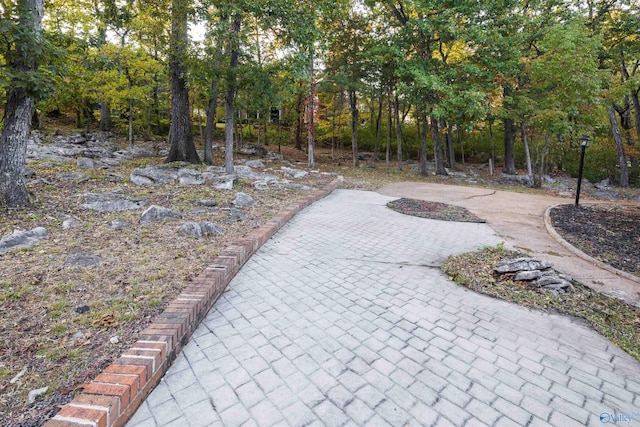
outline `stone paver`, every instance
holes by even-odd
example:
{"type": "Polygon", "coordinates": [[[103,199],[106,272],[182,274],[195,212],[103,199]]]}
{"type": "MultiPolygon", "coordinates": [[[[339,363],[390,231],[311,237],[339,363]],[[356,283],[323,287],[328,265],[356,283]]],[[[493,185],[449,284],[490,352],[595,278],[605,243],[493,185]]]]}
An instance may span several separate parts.
{"type": "Polygon", "coordinates": [[[637,394],[640,382],[640,364],[591,329],[569,318],[541,313],[471,292],[452,283],[437,267],[448,255],[499,243],[500,239],[484,224],[439,222],[401,215],[384,207],[391,198],[374,193],[340,190],[297,215],[247,262],[197,330],[163,380],[129,422],[128,427],[180,425],[339,426],[402,425],[600,425],[600,413],[639,413],[637,394]]]}

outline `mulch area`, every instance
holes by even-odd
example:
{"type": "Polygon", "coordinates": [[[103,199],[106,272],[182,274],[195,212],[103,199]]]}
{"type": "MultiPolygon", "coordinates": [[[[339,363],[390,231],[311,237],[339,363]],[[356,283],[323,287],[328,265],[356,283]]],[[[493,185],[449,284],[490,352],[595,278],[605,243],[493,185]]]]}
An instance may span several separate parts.
{"type": "Polygon", "coordinates": [[[437,202],[403,198],[387,203],[387,206],[397,212],[418,217],[436,220],[458,222],[484,223],[486,221],[469,212],[466,208],[437,202]]]}
{"type": "Polygon", "coordinates": [[[640,242],[640,207],[603,204],[595,204],[593,205],[581,205],[577,207],[573,205],[561,205],[552,209],[550,213],[551,222],[556,231],[567,241],[590,256],[618,269],[635,275],[640,276],[640,252],[637,247],[640,242]]]}

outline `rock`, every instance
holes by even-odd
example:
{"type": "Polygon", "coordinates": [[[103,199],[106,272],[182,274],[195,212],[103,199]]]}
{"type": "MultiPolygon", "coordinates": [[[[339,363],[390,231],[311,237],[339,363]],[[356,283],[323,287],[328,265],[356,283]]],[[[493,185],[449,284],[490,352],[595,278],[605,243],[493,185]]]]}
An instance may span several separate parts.
{"type": "Polygon", "coordinates": [[[186,236],[191,237],[198,239],[208,236],[222,234],[222,229],[214,223],[210,222],[203,222],[199,223],[195,222],[187,222],[182,225],[179,230],[179,234],[186,236]]]}
{"type": "Polygon", "coordinates": [[[116,172],[110,172],[105,177],[107,181],[115,183],[120,183],[125,182],[127,178],[123,174],[116,172]]]}
{"type": "Polygon", "coordinates": [[[111,336],[109,340],[111,344],[118,344],[120,341],[118,336],[113,336],[112,338],[111,336]]]}
{"type": "Polygon", "coordinates": [[[519,175],[503,174],[498,178],[497,183],[505,185],[524,186],[529,187],[533,186],[534,182],[532,177],[528,175],[519,175]]]}
{"type": "Polygon", "coordinates": [[[163,207],[153,205],[144,211],[140,219],[140,224],[146,224],[152,222],[158,221],[169,218],[182,216],[179,212],[163,207]]]}
{"type": "Polygon", "coordinates": [[[218,235],[222,234],[223,232],[222,228],[221,228],[217,225],[216,224],[211,222],[206,221],[201,223],[200,224],[203,235],[207,236],[218,235]]]}
{"type": "Polygon", "coordinates": [[[217,204],[216,200],[210,199],[202,199],[198,201],[198,204],[204,206],[209,207],[213,207],[217,206],[217,204]]]}
{"type": "Polygon", "coordinates": [[[88,193],[84,194],[85,201],[82,205],[83,208],[105,212],[112,212],[141,209],[148,203],[144,200],[125,197],[124,198],[122,189],[118,189],[113,191],[102,193],[88,193]]]}
{"type": "Polygon", "coordinates": [[[603,190],[606,190],[611,188],[611,184],[609,179],[605,179],[595,184],[594,185],[595,188],[603,190]]]}
{"type": "Polygon", "coordinates": [[[93,159],[85,157],[81,157],[77,158],[76,163],[77,167],[81,169],[91,169],[95,168],[95,163],[93,159]]]}
{"type": "Polygon", "coordinates": [[[225,175],[223,176],[217,177],[213,179],[213,185],[215,189],[221,190],[225,190],[229,191],[232,190],[236,179],[235,175],[225,175]]]}
{"type": "Polygon", "coordinates": [[[128,222],[118,219],[111,221],[110,228],[110,230],[120,230],[125,229],[130,227],[130,225],[128,222]]]}
{"type": "Polygon", "coordinates": [[[88,252],[72,254],[66,257],[64,265],[68,267],[93,267],[98,265],[105,260],[104,259],[88,252]]]}
{"type": "Polygon", "coordinates": [[[234,201],[234,205],[238,208],[244,208],[252,206],[255,204],[255,201],[252,197],[245,193],[241,192],[237,193],[234,201]]]}
{"type": "Polygon", "coordinates": [[[195,222],[188,222],[181,225],[178,232],[182,235],[198,239],[202,238],[203,236],[202,230],[200,224],[195,222]]]}
{"type": "Polygon", "coordinates": [[[255,145],[247,145],[237,150],[240,154],[264,157],[267,156],[267,151],[264,147],[255,145]]]}
{"type": "Polygon", "coordinates": [[[85,174],[78,172],[71,172],[69,173],[61,173],[56,175],[57,178],[62,180],[73,181],[83,181],[88,180],[88,178],[85,174]]]}
{"type": "Polygon", "coordinates": [[[269,152],[267,154],[267,159],[272,160],[284,160],[284,156],[281,153],[269,152]]]}
{"type": "Polygon", "coordinates": [[[224,223],[229,224],[231,224],[239,222],[245,222],[248,217],[247,215],[243,210],[232,208],[229,215],[224,221],[224,223]]]}
{"type": "Polygon", "coordinates": [[[82,332],[78,331],[73,335],[73,339],[76,340],[84,340],[86,338],[84,334],[82,332]]]}
{"type": "Polygon", "coordinates": [[[251,168],[257,168],[264,169],[265,167],[264,163],[260,160],[250,160],[245,163],[245,166],[247,166],[251,168]]]}
{"type": "Polygon", "coordinates": [[[568,285],[568,282],[564,280],[557,276],[543,276],[536,281],[535,284],[540,287],[547,287],[553,285],[567,283],[568,285]]]}
{"type": "Polygon", "coordinates": [[[494,271],[500,274],[522,271],[542,270],[554,266],[551,262],[542,260],[538,260],[534,258],[519,258],[517,259],[509,260],[498,263],[494,266],[494,271]]]}
{"type": "Polygon", "coordinates": [[[225,168],[220,166],[210,166],[206,168],[205,171],[206,172],[218,175],[221,174],[225,174],[226,172],[225,168]]]}
{"type": "Polygon", "coordinates": [[[37,389],[31,390],[28,394],[28,403],[31,404],[35,402],[37,398],[47,393],[49,387],[47,386],[48,387],[44,387],[37,389]]]}
{"type": "Polygon", "coordinates": [[[90,311],[90,307],[88,305],[84,305],[75,308],[75,312],[79,314],[82,314],[87,312],[90,311]]]}
{"type": "Polygon", "coordinates": [[[18,380],[28,372],[28,366],[25,366],[22,370],[11,379],[9,383],[11,384],[15,384],[18,380]]]}
{"type": "Polygon", "coordinates": [[[261,181],[256,181],[254,184],[254,188],[261,191],[268,190],[269,188],[268,182],[265,180],[259,180],[261,181]]]}
{"type": "Polygon", "coordinates": [[[25,167],[24,172],[24,176],[27,177],[31,177],[35,175],[35,170],[29,167],[25,167]]]}
{"type": "Polygon", "coordinates": [[[43,227],[38,227],[28,231],[13,230],[15,231],[10,235],[5,236],[0,239],[0,255],[10,250],[18,248],[30,247],[34,244],[48,237],[48,231],[43,227]]]}
{"type": "Polygon", "coordinates": [[[205,178],[203,174],[199,172],[192,169],[181,169],[178,173],[178,179],[180,184],[187,185],[201,185],[205,183],[205,178]]]}
{"type": "Polygon", "coordinates": [[[285,167],[281,168],[283,169],[285,177],[296,179],[302,178],[309,174],[307,173],[309,172],[285,167]]]}
{"type": "Polygon", "coordinates": [[[513,280],[518,281],[532,281],[539,278],[541,276],[541,272],[538,270],[534,270],[532,271],[521,271],[517,273],[513,279],[513,280]]]}
{"type": "Polygon", "coordinates": [[[274,175],[259,172],[255,172],[251,167],[245,166],[235,166],[234,169],[235,172],[239,177],[250,180],[276,180],[279,178],[274,175]]]}
{"type": "Polygon", "coordinates": [[[148,166],[143,169],[137,168],[132,171],[129,178],[132,183],[142,186],[145,185],[153,185],[174,184],[178,179],[178,173],[171,169],[164,167],[148,166]]]}
{"type": "Polygon", "coordinates": [[[67,218],[63,221],[62,226],[63,229],[75,228],[79,227],[83,224],[82,223],[78,218],[69,216],[67,214],[67,218]]]}

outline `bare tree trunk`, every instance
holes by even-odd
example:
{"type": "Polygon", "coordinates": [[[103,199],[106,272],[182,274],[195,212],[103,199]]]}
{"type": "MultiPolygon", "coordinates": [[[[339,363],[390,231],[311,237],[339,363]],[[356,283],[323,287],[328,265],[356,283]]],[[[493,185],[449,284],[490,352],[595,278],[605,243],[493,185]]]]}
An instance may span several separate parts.
{"type": "Polygon", "coordinates": [[[355,89],[349,89],[349,97],[351,110],[351,114],[352,120],[351,119],[352,143],[353,163],[355,167],[359,167],[359,159],[357,135],[358,131],[358,116],[359,114],[357,106],[357,94],[355,89]]]}
{"type": "Polygon", "coordinates": [[[424,111],[420,111],[419,115],[420,115],[418,122],[422,124],[420,127],[421,151],[421,167],[420,172],[421,176],[428,176],[427,159],[427,137],[428,121],[426,113],[424,111]]]}
{"type": "Polygon", "coordinates": [[[171,105],[170,150],[166,162],[179,161],[186,161],[190,163],[199,164],[200,160],[193,142],[189,102],[189,92],[187,82],[187,68],[185,63],[188,46],[188,34],[187,30],[188,14],[188,0],[172,0],[172,21],[170,63],[171,84],[172,96],[171,105]]]}
{"type": "Polygon", "coordinates": [[[398,170],[402,170],[403,166],[402,149],[402,123],[400,119],[399,104],[399,99],[396,91],[394,99],[396,128],[397,152],[398,170]]]}
{"type": "Polygon", "coordinates": [[[234,19],[230,43],[230,61],[229,70],[227,74],[227,89],[225,103],[225,172],[231,175],[234,171],[234,159],[233,155],[234,145],[234,129],[236,85],[236,76],[239,59],[239,37],[241,26],[241,16],[237,15],[234,19]]]}
{"type": "MultiPolygon", "coordinates": [[[[24,177],[27,140],[31,126],[35,101],[32,95],[27,92],[24,87],[14,80],[7,94],[7,101],[4,114],[4,124],[0,137],[0,206],[13,207],[24,207],[29,206],[29,198],[24,177]]],[[[19,0],[17,7],[21,29],[28,36],[17,40],[14,57],[6,66],[19,75],[36,72],[38,66],[37,60],[30,53],[30,44],[40,40],[41,36],[42,20],[44,12],[44,0],[19,0]]]]}
{"type": "Polygon", "coordinates": [[[613,137],[615,142],[618,154],[619,159],[620,173],[620,186],[625,187],[629,187],[629,177],[628,172],[627,161],[622,138],[618,124],[614,107],[610,105],[608,108],[608,117],[611,125],[613,137]]]}
{"type": "Polygon", "coordinates": [[[514,155],[515,134],[514,127],[514,120],[509,118],[505,118],[504,121],[504,173],[509,174],[516,174],[514,155]]]}
{"type": "Polygon", "coordinates": [[[133,99],[129,99],[129,112],[128,110],[129,116],[129,134],[128,132],[129,140],[129,145],[131,148],[134,144],[134,129],[133,124],[134,126],[133,113],[134,101],[133,99]]]}
{"type": "Polygon", "coordinates": [[[447,164],[449,168],[453,169],[456,167],[455,154],[455,148],[453,144],[453,138],[451,134],[451,129],[445,119],[441,119],[441,128],[445,133],[445,142],[447,157],[447,164]]]}
{"type": "Polygon", "coordinates": [[[432,138],[434,146],[434,152],[436,172],[437,175],[448,175],[448,174],[445,168],[439,130],[438,125],[438,120],[433,116],[431,116],[431,128],[432,138]]]}
{"type": "Polygon", "coordinates": [[[527,166],[527,171],[529,176],[533,176],[533,175],[530,152],[524,119],[522,119],[521,124],[521,134],[524,146],[527,166]]]}
{"type": "Polygon", "coordinates": [[[99,131],[109,131],[111,128],[111,112],[109,104],[105,102],[100,102],[100,114],[99,131]]]}
{"type": "Polygon", "coordinates": [[[308,156],[308,168],[315,168],[315,129],[316,85],[314,66],[314,56],[311,52],[310,59],[310,87],[307,106],[308,108],[307,131],[307,136],[308,148],[307,152],[308,156]]]}
{"type": "Polygon", "coordinates": [[[387,112],[387,118],[386,153],[386,164],[388,168],[390,161],[391,138],[392,136],[392,105],[391,92],[389,88],[388,98],[387,101],[388,105],[387,112]]]}
{"type": "Polygon", "coordinates": [[[638,90],[632,90],[631,95],[631,96],[633,103],[635,114],[635,125],[636,129],[637,139],[640,144],[640,103],[639,96],[640,88],[639,86],[638,90]]]}
{"type": "MultiPolygon", "coordinates": [[[[212,163],[212,156],[213,136],[216,125],[216,113],[218,93],[219,79],[215,78],[212,82],[210,95],[206,115],[205,137],[204,150],[204,163],[211,165],[212,163]]],[[[221,62],[217,61],[213,64],[219,66],[221,62]]]]}
{"type": "Polygon", "coordinates": [[[296,104],[296,124],[294,140],[295,148],[298,150],[302,150],[302,134],[303,130],[304,120],[303,110],[305,97],[301,94],[299,94],[297,103],[296,104]]]}
{"type": "Polygon", "coordinates": [[[383,104],[383,97],[381,93],[378,105],[378,109],[375,127],[376,134],[375,132],[374,154],[374,163],[376,160],[379,146],[380,136],[380,131],[382,114],[383,104]]]}

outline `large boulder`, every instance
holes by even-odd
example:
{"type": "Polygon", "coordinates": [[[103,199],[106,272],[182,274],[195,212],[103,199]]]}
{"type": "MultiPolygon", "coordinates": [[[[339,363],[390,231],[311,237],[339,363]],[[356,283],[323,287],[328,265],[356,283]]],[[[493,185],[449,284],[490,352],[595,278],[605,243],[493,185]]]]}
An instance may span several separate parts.
{"type": "Polygon", "coordinates": [[[148,166],[142,169],[138,168],[133,170],[130,175],[130,181],[135,184],[140,186],[149,185],[153,185],[174,184],[178,179],[178,173],[171,168],[152,166],[148,166]]]}
{"type": "Polygon", "coordinates": [[[531,187],[534,185],[534,181],[532,177],[528,175],[521,175],[503,174],[498,178],[497,182],[503,185],[520,186],[531,187]]]}
{"type": "Polygon", "coordinates": [[[145,200],[132,198],[124,196],[122,189],[112,191],[103,193],[88,193],[83,195],[85,199],[82,207],[93,210],[107,212],[112,212],[141,209],[143,207],[148,203],[145,200]]]}
{"type": "Polygon", "coordinates": [[[285,177],[296,179],[302,178],[309,174],[307,173],[309,172],[305,171],[291,168],[283,167],[281,168],[284,172],[285,177]]]}
{"type": "Polygon", "coordinates": [[[250,196],[247,194],[243,192],[238,192],[233,203],[238,208],[244,208],[252,206],[255,204],[255,200],[250,196]]]}
{"type": "Polygon", "coordinates": [[[87,252],[80,253],[72,254],[66,257],[64,265],[68,267],[92,267],[96,266],[105,261],[103,258],[87,252]]]}
{"type": "Polygon", "coordinates": [[[191,169],[181,169],[178,173],[178,177],[180,184],[187,185],[201,185],[205,183],[205,176],[201,173],[195,170],[191,169]]]}
{"type": "Polygon", "coordinates": [[[179,212],[164,207],[153,205],[146,209],[143,213],[140,219],[140,224],[145,224],[170,218],[179,217],[183,216],[179,212]]]}
{"type": "Polygon", "coordinates": [[[518,258],[497,263],[494,268],[494,271],[500,274],[509,273],[515,273],[521,271],[544,270],[552,267],[554,263],[544,260],[540,260],[533,258],[518,258]]]}
{"type": "Polygon", "coordinates": [[[214,223],[210,222],[187,222],[182,225],[179,229],[179,234],[193,238],[200,239],[206,236],[209,236],[222,234],[222,229],[214,223]]]}
{"type": "Polygon", "coordinates": [[[43,227],[38,227],[28,231],[15,230],[11,235],[4,236],[0,240],[0,255],[10,250],[19,248],[30,247],[34,244],[48,237],[48,231],[43,227]]]}

